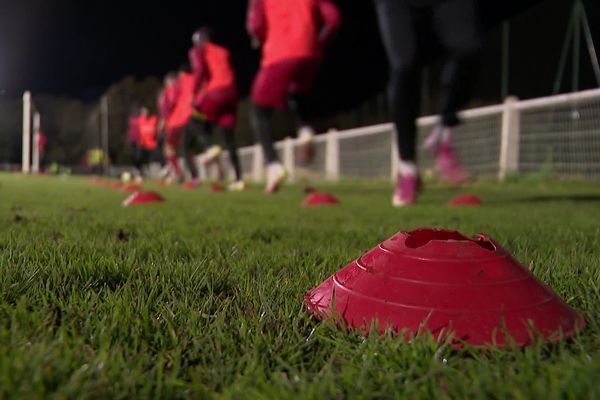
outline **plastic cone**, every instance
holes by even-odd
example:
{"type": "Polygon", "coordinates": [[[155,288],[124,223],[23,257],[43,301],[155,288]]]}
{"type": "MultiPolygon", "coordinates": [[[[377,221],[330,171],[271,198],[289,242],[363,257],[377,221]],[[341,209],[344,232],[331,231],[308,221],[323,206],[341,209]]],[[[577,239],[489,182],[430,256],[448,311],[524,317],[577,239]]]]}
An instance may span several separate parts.
{"type": "Polygon", "coordinates": [[[442,334],[454,333],[454,346],[460,347],[462,341],[474,345],[496,344],[503,347],[511,337],[518,345],[526,345],[537,332],[550,342],[571,336],[586,325],[581,315],[562,301],[552,290],[536,279],[530,271],[522,266],[494,241],[486,235],[479,234],[473,239],[454,231],[426,228],[409,232],[400,232],[336,273],[321,285],[307,293],[304,303],[315,316],[322,319],[331,316],[331,310],[349,327],[367,332],[373,322],[378,321],[380,333],[389,327],[396,333],[404,331],[407,336],[418,333],[421,327],[438,337],[442,334]]]}
{"type": "Polygon", "coordinates": [[[332,195],[328,193],[313,192],[304,200],[303,205],[306,206],[313,206],[332,205],[336,205],[340,202],[332,195]]]}
{"type": "Polygon", "coordinates": [[[197,188],[199,184],[199,181],[195,179],[194,179],[186,181],[182,184],[182,188],[185,190],[192,190],[197,188]]]}
{"type": "Polygon", "coordinates": [[[221,193],[226,191],[226,188],[223,186],[217,183],[214,183],[210,185],[210,191],[214,193],[221,193]]]}
{"type": "Polygon", "coordinates": [[[147,192],[139,191],[134,193],[122,202],[123,206],[139,205],[155,203],[164,202],[164,198],[157,193],[149,191],[147,192]]]}
{"type": "Polygon", "coordinates": [[[474,195],[466,194],[462,194],[452,199],[448,202],[449,205],[454,206],[475,206],[480,205],[482,204],[482,200],[478,197],[474,195]]]}

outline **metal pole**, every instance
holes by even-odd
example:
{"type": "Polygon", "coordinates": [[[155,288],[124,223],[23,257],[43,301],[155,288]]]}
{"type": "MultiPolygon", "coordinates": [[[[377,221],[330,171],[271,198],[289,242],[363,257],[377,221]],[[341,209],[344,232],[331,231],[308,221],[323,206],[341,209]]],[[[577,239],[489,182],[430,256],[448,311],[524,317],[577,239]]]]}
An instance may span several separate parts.
{"type": "Polygon", "coordinates": [[[104,174],[108,174],[109,166],[109,159],[108,155],[109,149],[109,125],[108,127],[109,120],[108,115],[109,109],[107,96],[103,96],[101,100],[101,109],[100,116],[102,144],[103,154],[103,160],[104,174]]]}
{"type": "Polygon", "coordinates": [[[581,1],[577,0],[574,5],[573,13],[574,23],[573,33],[574,35],[573,39],[572,70],[572,82],[571,86],[572,92],[578,91],[579,78],[580,68],[580,49],[581,27],[581,1]]]}
{"type": "Polygon", "coordinates": [[[508,95],[509,79],[509,61],[510,39],[510,21],[504,21],[502,27],[502,73],[501,94],[501,98],[502,102],[508,95]]]}
{"type": "Polygon", "coordinates": [[[33,115],[33,150],[32,173],[39,173],[40,161],[39,135],[41,127],[41,118],[40,113],[36,111],[33,115]]]}
{"type": "Polygon", "coordinates": [[[559,68],[554,83],[553,90],[553,94],[558,94],[560,91],[562,81],[567,60],[567,57],[569,49],[569,45],[573,31],[574,15],[572,12],[571,14],[568,25],[566,34],[561,51],[561,54],[559,64],[559,68]]]}
{"type": "Polygon", "coordinates": [[[583,28],[589,54],[594,72],[597,83],[600,88],[600,67],[591,32],[588,21],[587,15],[584,7],[582,5],[581,10],[581,15],[583,28]]]}
{"type": "Polygon", "coordinates": [[[27,175],[30,171],[30,161],[31,139],[31,93],[28,91],[26,91],[23,96],[23,120],[22,143],[22,172],[27,175]]]}

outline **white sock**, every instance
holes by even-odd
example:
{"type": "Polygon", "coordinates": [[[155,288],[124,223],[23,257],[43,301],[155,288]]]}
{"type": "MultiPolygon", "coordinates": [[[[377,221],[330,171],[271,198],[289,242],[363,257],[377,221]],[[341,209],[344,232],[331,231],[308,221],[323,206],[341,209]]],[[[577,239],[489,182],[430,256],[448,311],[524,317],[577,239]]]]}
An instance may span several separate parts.
{"type": "Polygon", "coordinates": [[[400,175],[404,176],[408,175],[412,176],[416,176],[418,172],[418,168],[415,162],[399,160],[398,169],[400,175]]]}

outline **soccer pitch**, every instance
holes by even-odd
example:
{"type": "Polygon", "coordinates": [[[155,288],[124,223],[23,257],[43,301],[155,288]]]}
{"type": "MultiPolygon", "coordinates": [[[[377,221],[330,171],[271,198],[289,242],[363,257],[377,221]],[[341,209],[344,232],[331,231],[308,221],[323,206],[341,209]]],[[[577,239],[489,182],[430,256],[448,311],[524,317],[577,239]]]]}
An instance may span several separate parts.
{"type": "Polygon", "coordinates": [[[419,398],[600,398],[600,186],[597,182],[528,180],[504,184],[479,182],[461,190],[432,185],[426,189],[418,206],[395,210],[389,205],[392,185],[381,182],[351,182],[316,186],[341,198],[341,206],[322,208],[301,208],[304,185],[288,185],[276,196],[264,196],[258,187],[243,193],[210,193],[205,186],[190,192],[175,187],[159,190],[167,200],[164,204],[125,208],[120,203],[128,195],[92,184],[82,178],[25,177],[0,174],[0,398],[30,398],[54,396],[58,398],[419,398]],[[486,232],[585,316],[587,328],[567,343],[548,345],[537,343],[523,349],[488,350],[472,349],[455,350],[426,336],[410,342],[400,338],[372,335],[367,338],[339,331],[333,323],[313,320],[302,303],[305,293],[337,270],[398,231],[430,226],[456,229],[466,234],[486,232]],[[453,208],[444,205],[452,196],[464,192],[476,194],[484,200],[483,207],[453,208]]]}

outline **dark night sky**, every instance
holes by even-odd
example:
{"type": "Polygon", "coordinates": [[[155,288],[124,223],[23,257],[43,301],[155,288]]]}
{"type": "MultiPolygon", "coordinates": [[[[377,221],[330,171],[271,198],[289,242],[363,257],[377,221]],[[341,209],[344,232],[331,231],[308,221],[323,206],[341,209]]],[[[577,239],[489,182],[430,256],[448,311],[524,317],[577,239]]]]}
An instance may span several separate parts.
{"type": "MultiPolygon", "coordinates": [[[[231,48],[242,92],[247,91],[258,62],[258,54],[250,49],[244,25],[247,0],[150,1],[27,0],[0,0],[0,90],[6,96],[17,96],[26,88],[36,93],[47,93],[72,96],[90,100],[98,97],[107,86],[129,74],[139,77],[161,75],[185,61],[191,33],[197,27],[207,23],[214,27],[217,41],[231,48]]],[[[338,2],[343,12],[345,24],[338,41],[328,54],[322,77],[341,104],[350,105],[382,88],[386,79],[386,65],[379,41],[370,0],[343,0],[338,2]]],[[[487,16],[501,19],[500,8],[513,7],[522,8],[524,3],[536,0],[501,2],[480,0],[488,5],[486,9],[487,16]]],[[[562,25],[553,30],[565,30],[569,0],[545,0],[562,5],[562,9],[553,11],[562,21],[562,25]]],[[[521,29],[520,35],[528,36],[528,30],[535,31],[537,27],[521,29]]],[[[516,55],[528,53],[517,48],[516,55]]],[[[553,53],[561,45],[553,43],[553,53]]],[[[548,68],[555,70],[556,60],[548,68]]],[[[561,40],[562,32],[552,42],[561,40]]]]}

